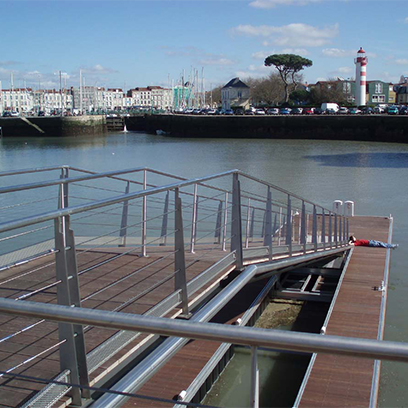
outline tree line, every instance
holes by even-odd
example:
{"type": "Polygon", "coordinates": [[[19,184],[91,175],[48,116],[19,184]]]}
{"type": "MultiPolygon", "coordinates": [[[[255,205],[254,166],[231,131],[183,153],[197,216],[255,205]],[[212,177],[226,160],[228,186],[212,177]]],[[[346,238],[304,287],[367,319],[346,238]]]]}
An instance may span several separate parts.
{"type": "MultiPolygon", "coordinates": [[[[293,105],[302,104],[319,105],[324,102],[336,102],[340,104],[346,104],[347,100],[347,96],[339,86],[335,79],[329,79],[324,86],[307,89],[303,86],[299,86],[303,83],[303,76],[301,72],[304,68],[312,66],[312,61],[306,58],[292,54],[275,54],[267,57],[264,62],[265,66],[272,66],[277,70],[262,78],[251,78],[253,77],[242,78],[242,81],[250,87],[250,96],[252,104],[256,106],[275,106],[284,104],[293,105]]],[[[223,86],[215,87],[211,92],[213,102],[221,103],[221,90],[223,86]]]]}

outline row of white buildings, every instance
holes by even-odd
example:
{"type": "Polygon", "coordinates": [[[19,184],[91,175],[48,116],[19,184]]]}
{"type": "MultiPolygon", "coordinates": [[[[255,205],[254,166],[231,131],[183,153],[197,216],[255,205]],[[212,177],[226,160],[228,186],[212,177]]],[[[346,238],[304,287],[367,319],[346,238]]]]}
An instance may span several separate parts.
{"type": "Polygon", "coordinates": [[[58,90],[51,90],[26,88],[0,89],[0,115],[5,111],[12,111],[20,113],[37,113],[41,111],[48,113],[55,111],[70,112],[74,113],[100,111],[106,112],[115,110],[128,109],[136,107],[143,108],[152,108],[166,110],[171,110],[173,107],[173,90],[164,88],[158,86],[138,87],[125,92],[119,88],[114,88],[106,89],[102,87],[85,86],[81,88],[74,88],[58,90]]]}

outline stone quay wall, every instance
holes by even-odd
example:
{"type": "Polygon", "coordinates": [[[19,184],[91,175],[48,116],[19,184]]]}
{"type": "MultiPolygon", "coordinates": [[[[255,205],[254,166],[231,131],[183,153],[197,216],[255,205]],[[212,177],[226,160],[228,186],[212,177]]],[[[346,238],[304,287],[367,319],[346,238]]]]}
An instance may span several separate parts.
{"type": "Polygon", "coordinates": [[[144,131],[150,133],[168,134],[169,136],[184,137],[217,138],[245,138],[298,139],[343,140],[350,140],[407,143],[408,139],[408,116],[368,115],[336,115],[308,116],[304,115],[294,116],[206,116],[179,115],[146,115],[145,117],[127,118],[127,130],[144,131]]]}
{"type": "Polygon", "coordinates": [[[3,137],[54,137],[75,136],[100,134],[107,131],[106,124],[106,119],[104,115],[89,115],[91,116],[53,117],[14,117],[0,118],[0,125],[3,137]]]}

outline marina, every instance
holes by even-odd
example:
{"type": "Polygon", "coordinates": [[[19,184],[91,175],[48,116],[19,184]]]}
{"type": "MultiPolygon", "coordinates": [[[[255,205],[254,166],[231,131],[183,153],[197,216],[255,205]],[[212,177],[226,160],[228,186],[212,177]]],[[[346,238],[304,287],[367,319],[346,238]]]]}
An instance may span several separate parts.
{"type": "MultiPolygon", "coordinates": [[[[200,402],[233,354],[219,342],[238,332],[231,343],[252,345],[252,381],[246,406],[258,406],[260,389],[256,366],[257,345],[309,353],[317,351],[395,359],[405,359],[405,345],[383,346],[375,340],[382,340],[388,277],[389,250],[374,250],[378,272],[371,274],[372,248],[352,248],[347,244],[349,232],[387,241],[392,238],[392,218],[344,216],[259,179],[236,170],[194,179],[190,179],[147,168],[99,173],[73,167],[61,166],[1,173],[2,181],[24,176],[26,183],[1,187],[0,193],[7,198],[3,213],[9,220],[0,224],[2,236],[2,273],[0,310],[20,317],[3,316],[2,342],[3,404],[31,406],[56,406],[67,403],[82,404],[98,395],[67,384],[101,387],[107,391],[92,404],[103,407],[127,404],[125,396],[109,393],[110,388],[122,392],[138,393],[154,399],[149,403],[156,407],[159,399],[167,404],[179,396],[183,400],[200,402]],[[278,297],[331,303],[321,334],[289,333],[277,341],[255,339],[258,334],[251,326],[265,307],[271,291],[278,297]],[[32,201],[32,215],[21,219],[11,213],[39,189],[53,199],[32,201]],[[9,377],[14,373],[49,379],[50,385],[44,388],[37,383],[21,386],[22,379],[9,377]],[[119,324],[127,316],[140,316],[139,333],[125,330],[115,331],[111,328],[131,327],[132,322],[119,324]],[[70,317],[57,325],[47,320],[59,320],[64,307],[56,304],[68,306],[70,317]],[[326,346],[319,339],[339,334],[346,337],[326,346]],[[237,329],[247,325],[254,340],[247,342],[237,329]],[[84,320],[72,321],[82,310],[92,312],[84,320]],[[156,336],[171,333],[191,334],[185,338],[156,336]],[[373,312],[365,329],[358,319],[367,323],[367,307],[373,312]],[[181,373],[169,382],[169,376],[176,371],[181,373]],[[67,385],[52,385],[52,378],[67,385]],[[349,312],[356,327],[349,326],[349,312]],[[191,330],[203,324],[203,332],[191,330]],[[238,297],[245,290],[245,301],[238,297]],[[299,343],[297,337],[308,340],[299,343]],[[188,342],[189,336],[198,340],[188,342]],[[301,276],[294,281],[294,273],[301,276]]],[[[371,400],[358,400],[364,405],[376,406],[380,367],[366,360],[369,368],[352,378],[348,386],[351,404],[356,393],[362,394],[362,384],[370,383],[371,400]]],[[[312,357],[300,404],[306,406],[320,362],[320,352],[318,358],[312,357]]],[[[342,377],[335,373],[328,388],[337,390],[334,378],[342,377]]],[[[322,406],[334,398],[323,393],[322,406]]],[[[279,331],[268,331],[272,339],[279,331]]],[[[313,407],[317,397],[311,397],[313,407]]]]}

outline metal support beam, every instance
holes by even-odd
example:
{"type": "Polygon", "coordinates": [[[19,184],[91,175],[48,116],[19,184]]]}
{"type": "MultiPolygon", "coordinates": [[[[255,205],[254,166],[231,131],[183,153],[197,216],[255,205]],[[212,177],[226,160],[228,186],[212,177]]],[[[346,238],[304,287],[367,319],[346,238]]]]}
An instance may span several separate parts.
{"type": "Polygon", "coordinates": [[[316,205],[313,205],[313,215],[312,234],[312,242],[314,245],[314,249],[316,252],[317,248],[317,216],[316,205]]]}
{"type": "Polygon", "coordinates": [[[197,227],[197,223],[198,203],[198,197],[197,193],[198,185],[194,184],[193,205],[193,207],[191,232],[190,253],[195,253],[196,232],[197,227]]]}
{"type": "Polygon", "coordinates": [[[333,239],[332,232],[333,232],[332,229],[332,214],[333,213],[329,212],[329,247],[332,248],[333,239]]]}
{"type": "Polygon", "coordinates": [[[288,193],[287,208],[286,229],[286,245],[288,245],[289,252],[289,256],[292,256],[292,217],[291,202],[291,198],[289,194],[288,193]]]}
{"type": "Polygon", "coordinates": [[[305,203],[303,199],[302,204],[301,223],[301,233],[300,242],[303,246],[303,252],[306,253],[307,247],[306,242],[307,244],[307,240],[306,221],[306,212],[305,203]]]}
{"type": "MultiPolygon", "coordinates": [[[[69,277],[66,252],[66,242],[64,232],[65,227],[63,217],[55,219],[54,225],[55,231],[55,243],[56,279],[60,282],[57,287],[57,301],[59,305],[71,306],[70,287],[69,277]]],[[[58,323],[59,342],[63,342],[60,346],[60,370],[63,371],[67,369],[70,371],[70,381],[76,384],[81,384],[77,360],[78,362],[76,347],[74,326],[70,323],[58,323]]],[[[72,388],[71,395],[74,404],[81,405],[81,393],[79,388],[72,388]]]]}
{"type": "MultiPolygon", "coordinates": [[[[121,239],[121,244],[120,242],[119,246],[125,247],[126,245],[127,227],[128,223],[128,204],[129,206],[128,200],[127,200],[123,202],[123,205],[122,214],[120,231],[119,235],[121,239]]],[[[126,186],[125,189],[125,194],[129,194],[130,190],[130,182],[128,181],[126,186]]]]}
{"type": "Polygon", "coordinates": [[[257,359],[257,347],[253,346],[251,348],[251,396],[250,407],[255,408],[259,408],[259,369],[257,359]]]}
{"type": "Polygon", "coordinates": [[[336,214],[334,214],[334,243],[335,247],[338,247],[338,215],[336,214]]]}
{"type": "Polygon", "coordinates": [[[164,207],[163,211],[163,215],[161,233],[161,241],[160,246],[165,246],[167,241],[168,218],[169,200],[169,190],[166,194],[164,207]]]}
{"type": "Polygon", "coordinates": [[[325,249],[326,245],[326,228],[325,211],[323,207],[322,210],[322,220],[321,237],[321,241],[323,244],[323,249],[325,249]]]}
{"type": "Polygon", "coordinates": [[[224,217],[223,234],[222,249],[224,251],[226,251],[226,243],[227,235],[228,217],[228,192],[226,192],[225,195],[224,215],[224,217]]]}
{"type": "Polygon", "coordinates": [[[265,214],[265,231],[263,245],[269,248],[269,259],[272,259],[272,207],[271,190],[269,186],[268,185],[267,194],[267,198],[265,214]]]}
{"type": "Polygon", "coordinates": [[[221,242],[221,235],[222,221],[223,203],[221,199],[219,202],[217,214],[215,230],[214,237],[214,243],[216,244],[220,244],[221,242]]]}
{"type": "Polygon", "coordinates": [[[251,219],[251,200],[252,199],[248,198],[247,213],[246,225],[245,234],[246,232],[245,241],[245,248],[248,248],[249,246],[250,229],[251,219]]]}
{"type": "MultiPolygon", "coordinates": [[[[147,197],[145,194],[142,199],[142,235],[141,239],[142,243],[142,252],[141,254],[144,258],[147,254],[146,246],[147,224],[147,197]]],[[[147,172],[148,171],[144,170],[143,175],[143,190],[147,190],[147,172]]]]}
{"type": "Polygon", "coordinates": [[[182,205],[181,200],[179,196],[179,190],[177,187],[175,190],[175,261],[175,291],[180,291],[180,299],[182,306],[183,316],[189,316],[188,303],[188,298],[186,282],[185,252],[184,243],[183,230],[182,209],[182,205]]]}
{"type": "Polygon", "coordinates": [[[242,269],[243,263],[242,238],[241,206],[240,184],[237,173],[233,173],[232,202],[232,209],[231,232],[231,252],[235,251],[236,255],[236,269],[242,269]]]}

